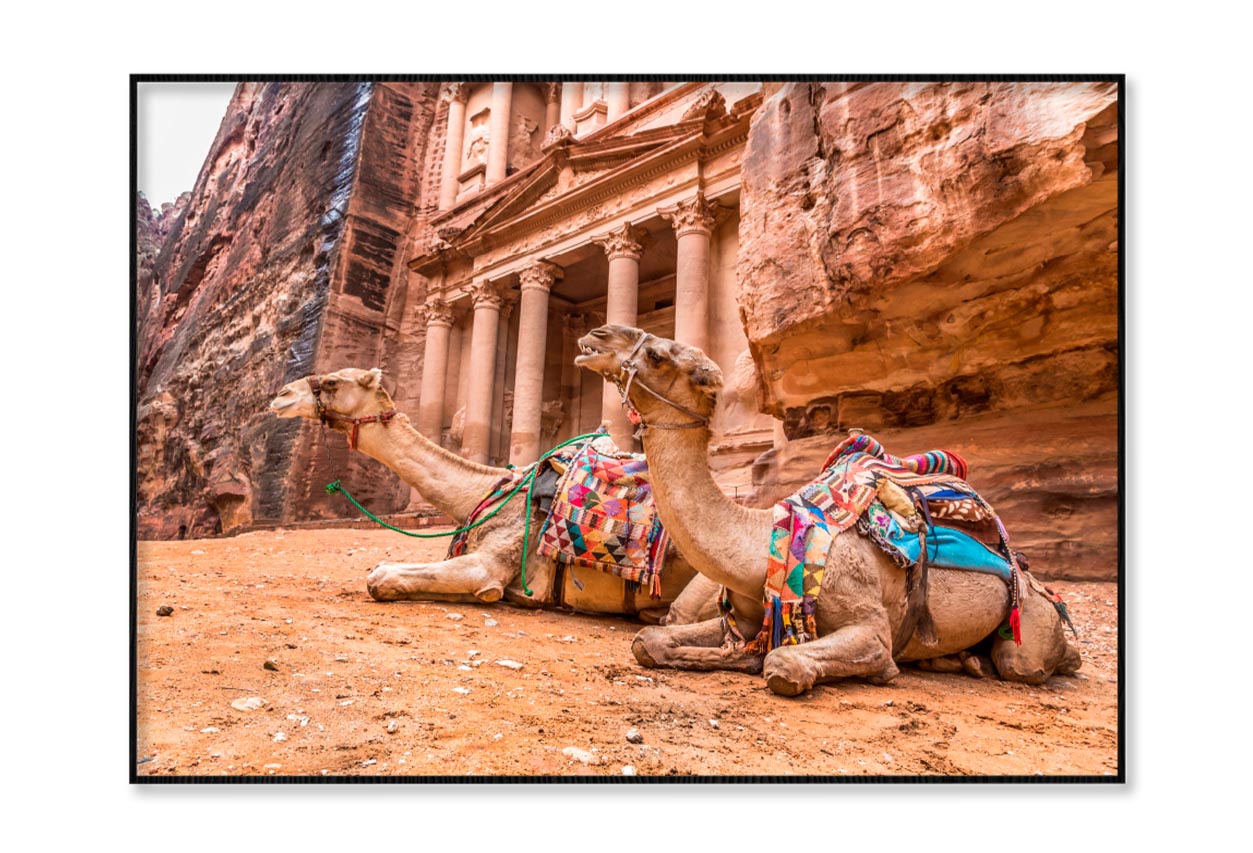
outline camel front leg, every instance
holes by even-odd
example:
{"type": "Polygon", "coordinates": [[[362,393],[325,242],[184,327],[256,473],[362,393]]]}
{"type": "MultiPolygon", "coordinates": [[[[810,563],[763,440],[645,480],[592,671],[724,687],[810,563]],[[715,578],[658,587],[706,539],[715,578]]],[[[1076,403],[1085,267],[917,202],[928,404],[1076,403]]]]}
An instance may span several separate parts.
{"type": "Polygon", "coordinates": [[[763,673],[771,690],[780,695],[795,696],[807,691],[815,684],[855,676],[865,677],[873,683],[885,683],[897,675],[899,671],[891,655],[888,625],[859,624],[845,626],[832,633],[803,644],[776,647],[765,656],[763,673]]]}
{"type": "Polygon", "coordinates": [[[694,624],[674,626],[649,626],[637,633],[632,644],[632,651],[638,662],[646,667],[700,670],[728,670],[755,673],[761,672],[763,655],[750,654],[740,649],[723,647],[724,634],[721,618],[716,618],[694,624]]]}
{"type": "Polygon", "coordinates": [[[432,563],[415,563],[381,562],[367,576],[367,589],[373,598],[380,601],[409,600],[439,600],[496,602],[501,599],[506,585],[510,579],[508,563],[492,556],[491,552],[478,551],[451,559],[432,563]]]}

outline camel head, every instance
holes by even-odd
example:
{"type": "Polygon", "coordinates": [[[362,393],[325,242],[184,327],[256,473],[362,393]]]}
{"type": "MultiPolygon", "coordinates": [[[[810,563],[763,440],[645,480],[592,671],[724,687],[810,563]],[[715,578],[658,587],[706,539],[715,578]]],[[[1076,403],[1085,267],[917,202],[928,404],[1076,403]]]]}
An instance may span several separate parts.
{"type": "MultiPolygon", "coordinates": [[[[302,417],[319,421],[320,413],[313,389],[316,381],[323,409],[350,419],[365,417],[394,409],[392,398],[382,386],[382,371],[378,368],[367,370],[355,368],[346,368],[336,372],[304,378],[287,384],[269,404],[270,411],[281,418],[302,417]]],[[[336,426],[342,426],[337,422],[332,422],[336,426]]]]}
{"type": "Polygon", "coordinates": [[[617,325],[605,325],[593,330],[578,341],[582,353],[574,359],[577,365],[598,373],[627,391],[630,405],[640,414],[645,423],[676,423],[685,417],[707,422],[712,415],[723,380],[720,368],[699,349],[647,333],[637,328],[617,325]]]}

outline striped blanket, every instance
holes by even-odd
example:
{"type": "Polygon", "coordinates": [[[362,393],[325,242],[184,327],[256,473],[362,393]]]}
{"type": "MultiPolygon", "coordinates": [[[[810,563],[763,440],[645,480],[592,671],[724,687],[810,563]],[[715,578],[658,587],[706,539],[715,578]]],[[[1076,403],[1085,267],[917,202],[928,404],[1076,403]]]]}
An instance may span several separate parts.
{"type": "MultiPolygon", "coordinates": [[[[917,564],[925,546],[928,559],[939,564],[939,554],[952,555],[952,567],[994,572],[1016,582],[1017,568],[1004,529],[987,504],[964,482],[969,466],[958,454],[940,450],[901,458],[887,453],[879,442],[867,434],[855,434],[841,443],[827,459],[817,480],[775,505],[764,600],[765,616],[761,630],[748,645],[750,651],[764,653],[777,646],[803,643],[818,637],[814,608],[821,586],[827,555],[835,536],[854,525],[905,565],[917,564]],[[950,498],[954,504],[936,511],[936,515],[970,516],[972,522],[993,521],[998,541],[996,550],[961,530],[946,528],[945,539],[938,536],[930,513],[925,520],[916,513],[910,490],[924,508],[950,498]]],[[[1010,625],[1017,625],[1015,606],[1010,625]]]]}

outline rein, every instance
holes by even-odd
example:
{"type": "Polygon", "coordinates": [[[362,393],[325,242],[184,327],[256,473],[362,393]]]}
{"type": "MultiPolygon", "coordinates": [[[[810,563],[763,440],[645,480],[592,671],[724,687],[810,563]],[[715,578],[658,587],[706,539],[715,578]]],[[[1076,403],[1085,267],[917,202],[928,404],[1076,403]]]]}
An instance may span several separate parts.
{"type": "Polygon", "coordinates": [[[622,404],[627,411],[629,420],[638,426],[637,438],[648,428],[665,429],[691,429],[707,427],[710,419],[664,396],[650,387],[638,378],[638,367],[634,360],[648,339],[654,337],[651,333],[643,333],[634,348],[622,364],[617,375],[613,381],[622,398],[622,404]],[[657,399],[692,419],[690,422],[677,424],[663,423],[646,423],[639,411],[630,403],[629,392],[633,383],[657,399]]]}
{"type": "Polygon", "coordinates": [[[324,427],[337,421],[352,424],[352,429],[349,438],[349,446],[352,451],[357,449],[359,430],[360,425],[378,422],[386,426],[397,414],[396,408],[392,408],[380,413],[354,418],[332,410],[328,409],[321,398],[322,388],[320,376],[312,376],[307,379],[314,398],[316,412],[319,420],[324,427]]]}

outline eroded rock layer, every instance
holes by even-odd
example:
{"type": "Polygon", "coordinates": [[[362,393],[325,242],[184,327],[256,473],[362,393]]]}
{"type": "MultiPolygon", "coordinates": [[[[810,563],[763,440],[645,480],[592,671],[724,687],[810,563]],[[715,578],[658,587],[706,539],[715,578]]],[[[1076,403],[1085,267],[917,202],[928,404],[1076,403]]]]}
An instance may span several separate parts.
{"type": "MultiPolygon", "coordinates": [[[[341,358],[371,361],[383,336],[389,277],[402,241],[395,220],[417,194],[410,166],[386,162],[394,155],[391,137],[429,121],[434,83],[395,87],[369,84],[240,84],[184,211],[174,222],[138,293],[138,402],[137,457],[140,536],[160,537],[228,531],[257,522],[320,516],[331,512],[327,500],[309,501],[315,482],[347,454],[331,441],[332,460],[327,463],[318,429],[301,421],[276,420],[265,407],[279,386],[310,373],[342,366],[341,358]],[[357,188],[369,183],[366,201],[357,188]]],[[[395,479],[373,491],[400,494],[395,479]]]]}
{"type": "Polygon", "coordinates": [[[754,503],[766,504],[809,480],[828,451],[850,426],[871,430],[895,453],[942,447],[957,450],[972,461],[972,480],[998,508],[1034,567],[1043,576],[1114,578],[1117,565],[1118,342],[1118,184],[1116,88],[1113,84],[843,84],[775,86],[754,118],[744,160],[738,299],[762,380],[764,409],[782,420],[790,444],[765,454],[756,465],[754,503]]]}

